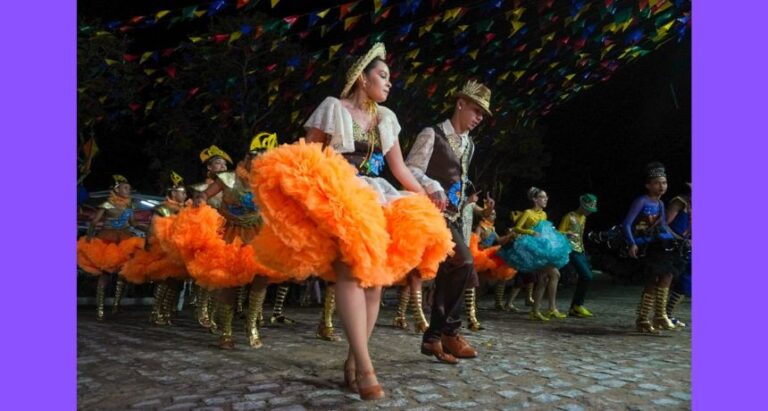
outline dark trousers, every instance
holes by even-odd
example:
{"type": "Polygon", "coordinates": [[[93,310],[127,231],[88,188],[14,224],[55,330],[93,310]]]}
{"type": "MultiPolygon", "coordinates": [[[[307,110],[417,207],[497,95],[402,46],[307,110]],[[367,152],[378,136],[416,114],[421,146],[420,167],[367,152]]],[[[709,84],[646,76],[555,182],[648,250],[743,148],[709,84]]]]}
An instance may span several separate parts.
{"type": "Polygon", "coordinates": [[[439,340],[442,335],[456,335],[461,325],[460,316],[464,301],[464,291],[476,275],[474,268],[474,262],[470,251],[466,245],[463,237],[461,220],[447,223],[452,235],[452,239],[455,244],[454,255],[450,257],[440,265],[435,280],[434,298],[431,312],[430,325],[423,337],[423,342],[434,342],[439,340]]]}
{"type": "Polygon", "coordinates": [[[570,254],[570,262],[574,268],[578,275],[577,283],[571,306],[584,304],[585,296],[588,288],[593,278],[593,274],[586,256],[583,252],[572,251],[570,254]]]}

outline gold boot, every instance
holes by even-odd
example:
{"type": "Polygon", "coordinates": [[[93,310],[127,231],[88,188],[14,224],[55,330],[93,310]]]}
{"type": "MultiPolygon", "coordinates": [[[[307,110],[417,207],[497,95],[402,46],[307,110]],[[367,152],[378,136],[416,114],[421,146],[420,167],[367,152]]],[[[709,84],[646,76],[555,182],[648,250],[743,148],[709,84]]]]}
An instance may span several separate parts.
{"type": "Polygon", "coordinates": [[[162,325],[161,317],[161,313],[163,304],[163,300],[167,291],[167,283],[163,281],[156,284],[154,291],[154,302],[152,311],[150,315],[150,323],[157,325],[162,325]]]}
{"type": "Polygon", "coordinates": [[[655,295],[643,291],[640,302],[637,308],[637,315],[636,326],[638,331],[642,333],[655,333],[659,332],[653,327],[649,317],[654,305],[655,295]]]}
{"type": "Polygon", "coordinates": [[[411,296],[410,301],[413,314],[415,322],[415,330],[420,333],[424,334],[429,327],[429,323],[426,318],[423,309],[423,297],[421,289],[417,290],[410,289],[411,296]]]}
{"type": "Polygon", "coordinates": [[[656,329],[673,330],[676,328],[667,315],[666,309],[669,295],[669,288],[665,288],[657,287],[655,295],[655,309],[653,325],[656,329]]]}
{"type": "Polygon", "coordinates": [[[673,312],[677,305],[684,299],[684,295],[673,291],[670,294],[667,305],[667,314],[669,317],[671,322],[678,328],[685,328],[687,325],[683,322],[677,319],[673,316],[673,312]]]}
{"type": "MultiPolygon", "coordinates": [[[[96,294],[97,310],[97,321],[103,321],[104,319],[105,293],[106,286],[105,282],[101,281],[101,278],[99,278],[97,284],[96,294]]],[[[106,275],[105,273],[101,275],[106,275]]]]}
{"type": "Polygon", "coordinates": [[[249,293],[246,331],[250,346],[255,349],[263,347],[260,339],[258,319],[260,314],[263,310],[263,306],[267,290],[266,287],[259,287],[252,285],[249,293]]]}
{"type": "Polygon", "coordinates": [[[285,305],[285,300],[290,288],[290,284],[285,284],[279,286],[277,290],[275,303],[273,308],[273,312],[270,320],[270,324],[274,324],[278,323],[285,324],[294,324],[295,321],[286,317],[283,313],[284,303],[285,305]]]}
{"type": "MultiPolygon", "coordinates": [[[[219,334],[220,332],[218,321],[219,315],[218,317],[217,311],[220,304],[217,298],[215,298],[213,293],[209,292],[209,295],[207,304],[207,308],[209,315],[210,326],[209,327],[209,332],[213,334],[219,334]]],[[[234,317],[234,307],[230,307],[232,308],[232,314],[234,317]]]]}
{"type": "Polygon", "coordinates": [[[232,304],[225,303],[224,301],[218,301],[216,305],[217,324],[218,324],[220,332],[219,341],[219,348],[229,350],[234,349],[234,345],[232,327],[232,323],[234,315],[234,308],[232,304]]]}
{"type": "Polygon", "coordinates": [[[245,301],[248,296],[248,290],[245,285],[241,287],[238,287],[237,304],[235,314],[241,318],[244,313],[244,309],[245,301]]]}
{"type": "Polygon", "coordinates": [[[197,285],[195,285],[196,290],[196,298],[195,311],[196,317],[200,325],[206,328],[210,328],[210,319],[208,309],[208,303],[209,291],[197,285]]]}
{"type": "Polygon", "coordinates": [[[335,287],[328,286],[325,291],[323,309],[320,324],[319,322],[316,337],[323,340],[336,342],[337,341],[341,341],[341,337],[335,334],[335,331],[333,325],[333,315],[335,308],[335,287]]]}
{"type": "Polygon", "coordinates": [[[497,310],[501,310],[506,311],[506,309],[504,305],[505,283],[500,281],[496,284],[495,289],[495,304],[494,308],[497,310]]]}
{"type": "Polygon", "coordinates": [[[410,294],[408,286],[403,286],[398,289],[398,304],[396,314],[393,320],[393,327],[401,329],[408,329],[409,327],[406,317],[406,313],[408,305],[410,298],[410,294]]]}
{"type": "Polygon", "coordinates": [[[176,281],[171,279],[165,281],[169,283],[167,289],[167,290],[163,298],[163,302],[161,314],[161,320],[163,323],[163,325],[173,325],[171,320],[175,310],[179,295],[179,285],[176,281]]]}
{"type": "Polygon", "coordinates": [[[115,290],[115,294],[112,307],[112,314],[117,314],[119,311],[120,304],[125,290],[126,282],[120,277],[118,277],[115,290]]]}
{"type": "Polygon", "coordinates": [[[476,302],[476,289],[473,287],[465,290],[465,308],[468,319],[469,324],[468,328],[472,331],[478,331],[484,329],[478,320],[476,315],[477,311],[476,302]]]}

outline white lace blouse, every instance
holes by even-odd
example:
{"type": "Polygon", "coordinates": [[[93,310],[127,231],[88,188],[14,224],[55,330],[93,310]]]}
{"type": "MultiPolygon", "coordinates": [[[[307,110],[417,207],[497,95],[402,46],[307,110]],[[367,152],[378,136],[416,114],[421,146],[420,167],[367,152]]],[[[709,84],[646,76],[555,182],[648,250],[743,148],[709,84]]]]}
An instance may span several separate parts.
{"type": "MultiPolygon", "coordinates": [[[[327,97],[314,111],[304,125],[305,129],[316,128],[331,136],[329,144],[337,153],[349,153],[355,151],[353,132],[353,120],[351,114],[342,104],[340,100],[334,97],[327,97]]],[[[378,123],[377,127],[382,153],[385,157],[394,144],[399,144],[398,137],[401,128],[394,113],[386,107],[378,106],[378,123]]],[[[380,204],[387,204],[410,193],[398,190],[384,178],[364,176],[358,177],[370,186],[378,193],[380,204]]]]}

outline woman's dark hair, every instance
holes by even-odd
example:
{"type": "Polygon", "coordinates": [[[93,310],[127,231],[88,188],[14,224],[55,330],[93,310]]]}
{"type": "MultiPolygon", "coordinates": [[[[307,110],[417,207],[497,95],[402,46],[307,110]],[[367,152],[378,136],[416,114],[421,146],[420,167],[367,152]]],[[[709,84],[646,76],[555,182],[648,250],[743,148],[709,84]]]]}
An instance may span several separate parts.
{"type": "MultiPolygon", "coordinates": [[[[338,73],[338,77],[340,80],[340,86],[339,88],[343,87],[346,82],[346,77],[347,73],[354,63],[362,56],[358,55],[350,55],[342,58],[340,65],[340,72],[338,73]]],[[[364,68],[363,72],[367,74],[375,67],[377,62],[385,62],[380,57],[376,57],[364,68]]],[[[350,94],[354,91],[357,86],[355,83],[350,90],[350,94]]]]}

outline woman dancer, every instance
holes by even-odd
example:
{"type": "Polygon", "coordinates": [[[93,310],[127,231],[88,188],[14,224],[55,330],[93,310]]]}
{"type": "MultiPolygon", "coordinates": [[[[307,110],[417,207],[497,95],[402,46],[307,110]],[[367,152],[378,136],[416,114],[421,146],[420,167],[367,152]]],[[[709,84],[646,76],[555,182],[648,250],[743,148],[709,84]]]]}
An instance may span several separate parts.
{"type": "Polygon", "coordinates": [[[667,224],[665,208],[661,198],[667,191],[666,169],[660,162],[651,162],[646,167],[646,194],[637,198],[632,204],[622,226],[629,247],[628,253],[631,258],[640,258],[645,267],[645,286],[637,312],[636,328],[643,333],[657,333],[659,329],[671,330],[676,328],[668,316],[666,312],[670,286],[675,272],[674,262],[675,256],[672,242],[674,238],[667,224]],[[648,318],[654,309],[653,322],[648,318]]]}
{"type": "Polygon", "coordinates": [[[518,220],[515,228],[516,232],[523,235],[513,242],[503,247],[497,254],[511,266],[521,271],[534,273],[537,280],[534,291],[534,300],[529,319],[537,321],[547,321],[551,318],[563,319],[567,316],[557,310],[556,302],[557,286],[560,276],[558,268],[566,264],[571,248],[566,238],[554,229],[553,225],[549,222],[545,211],[548,201],[547,193],[542,189],[532,186],[528,191],[528,197],[534,206],[530,209],[526,210],[518,220]],[[539,310],[540,304],[546,290],[549,301],[549,310],[543,315],[539,310]]]}
{"type": "MultiPolygon", "coordinates": [[[[130,229],[131,226],[146,229],[146,227],[137,225],[133,218],[134,206],[131,197],[131,186],[126,178],[121,175],[113,175],[114,182],[108,200],[99,206],[88,227],[87,235],[80,238],[77,243],[77,258],[78,266],[84,271],[98,277],[96,294],[97,304],[97,320],[103,320],[104,314],[105,291],[113,273],[119,272],[121,268],[133,255],[136,251],[144,247],[144,239],[136,236],[130,229]]],[[[125,285],[122,279],[118,278],[113,306],[113,313],[117,312],[119,304],[125,285]]]]}
{"type": "Polygon", "coordinates": [[[266,223],[253,243],[258,256],[266,265],[292,275],[297,282],[316,272],[327,281],[335,282],[336,301],[349,346],[344,372],[346,384],[365,400],[379,399],[385,396],[376,376],[368,349],[368,342],[379,312],[381,287],[397,282],[415,268],[423,274],[436,272],[438,266],[452,248],[451,236],[440,213],[427,197],[404,163],[398,140],[400,127],[393,112],[379,104],[386,100],[391,86],[384,45],[378,42],[363,56],[355,59],[347,71],[340,99],[327,97],[305,123],[307,141],[276,149],[254,161],[251,182],[266,223]],[[420,195],[405,195],[379,176],[386,162],[395,177],[406,189],[420,195]]]}

